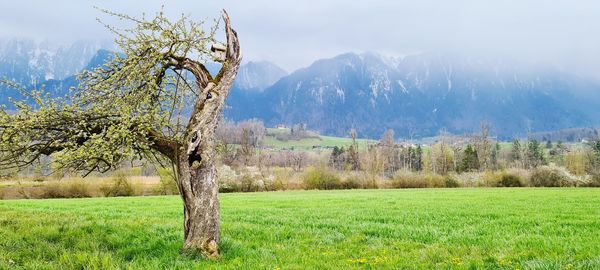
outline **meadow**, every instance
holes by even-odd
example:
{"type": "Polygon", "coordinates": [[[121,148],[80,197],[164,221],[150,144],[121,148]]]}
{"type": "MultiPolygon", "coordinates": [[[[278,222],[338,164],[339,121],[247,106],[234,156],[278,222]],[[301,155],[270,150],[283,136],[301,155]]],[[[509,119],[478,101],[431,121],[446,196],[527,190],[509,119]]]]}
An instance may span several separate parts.
{"type": "MultiPolygon", "coordinates": [[[[262,142],[265,147],[277,149],[313,150],[316,147],[326,148],[341,147],[348,147],[352,142],[352,138],[319,135],[313,132],[309,132],[312,136],[297,139],[281,140],[274,135],[281,134],[289,134],[290,130],[286,129],[267,128],[267,133],[262,142]]],[[[360,149],[363,150],[367,149],[368,145],[376,144],[379,141],[368,139],[356,139],[357,143],[360,149]]]]}
{"type": "Polygon", "coordinates": [[[222,258],[217,261],[208,261],[189,254],[181,254],[182,230],[181,202],[178,196],[0,201],[0,269],[317,269],[422,269],[427,268],[450,269],[600,269],[600,189],[572,188],[551,189],[541,188],[464,189],[355,190],[331,191],[298,191],[222,194],[222,258]]]}

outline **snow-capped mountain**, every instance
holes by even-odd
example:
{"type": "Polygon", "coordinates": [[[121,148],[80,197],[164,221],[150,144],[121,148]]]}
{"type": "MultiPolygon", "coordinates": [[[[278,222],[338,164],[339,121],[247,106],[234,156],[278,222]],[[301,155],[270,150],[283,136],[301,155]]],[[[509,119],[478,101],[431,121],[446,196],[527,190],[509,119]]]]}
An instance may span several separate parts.
{"type": "MultiPolygon", "coordinates": [[[[425,53],[396,58],[383,57],[372,53],[347,53],[328,59],[321,59],[311,65],[288,74],[274,64],[267,62],[248,62],[241,67],[227,102],[225,116],[233,120],[255,118],[262,119],[267,125],[305,123],[311,128],[330,135],[346,135],[350,128],[355,128],[361,137],[377,138],[387,129],[395,129],[397,137],[423,137],[435,135],[442,129],[456,134],[469,133],[477,130],[482,121],[488,121],[493,125],[495,133],[502,138],[511,138],[533,132],[600,125],[600,86],[596,82],[544,65],[527,65],[505,58],[481,56],[468,56],[449,53],[425,53]]],[[[55,47],[29,41],[3,42],[0,48],[0,76],[15,80],[27,86],[44,84],[55,96],[62,96],[77,83],[73,75],[83,68],[90,68],[102,64],[112,53],[106,50],[95,50],[103,45],[82,42],[66,47],[55,47]]],[[[0,104],[7,104],[9,96],[18,98],[18,93],[0,88],[0,104]]],[[[214,73],[219,65],[209,63],[207,67],[214,73]]]]}
{"type": "Polygon", "coordinates": [[[469,133],[475,131],[483,120],[491,122],[499,136],[506,138],[522,135],[529,131],[540,131],[599,124],[600,87],[592,82],[546,66],[529,66],[500,58],[476,57],[437,53],[413,55],[395,59],[383,57],[370,53],[360,54],[348,53],[329,59],[320,60],[283,78],[262,92],[250,95],[246,92],[243,100],[236,100],[235,91],[244,92],[235,88],[228,102],[233,107],[226,111],[227,116],[236,120],[255,117],[265,120],[268,126],[282,123],[289,124],[301,122],[325,134],[345,135],[350,128],[355,128],[364,136],[377,137],[389,128],[394,129],[397,135],[404,137],[435,135],[441,128],[456,133],[469,133]]]}
{"type": "Polygon", "coordinates": [[[22,83],[33,82],[38,82],[53,79],[61,80],[78,72],[88,64],[97,51],[104,48],[111,49],[112,47],[111,42],[103,42],[79,41],[67,46],[60,46],[45,42],[37,42],[32,40],[22,39],[13,39],[11,40],[0,40],[0,74],[22,83]]]}
{"type": "MultiPolygon", "coordinates": [[[[112,49],[112,42],[80,41],[76,42],[67,46],[61,46],[47,42],[37,42],[33,40],[23,39],[13,39],[11,40],[0,40],[0,77],[9,79],[27,87],[40,84],[50,80],[62,80],[74,75],[86,67],[101,48],[105,48],[112,49]]],[[[6,103],[9,97],[19,97],[16,92],[1,86],[0,103],[6,103]]]]}
{"type": "Polygon", "coordinates": [[[248,90],[261,91],[270,86],[283,77],[287,75],[287,72],[278,66],[268,61],[259,61],[255,62],[251,61],[241,66],[236,77],[235,83],[239,88],[248,90]]]}

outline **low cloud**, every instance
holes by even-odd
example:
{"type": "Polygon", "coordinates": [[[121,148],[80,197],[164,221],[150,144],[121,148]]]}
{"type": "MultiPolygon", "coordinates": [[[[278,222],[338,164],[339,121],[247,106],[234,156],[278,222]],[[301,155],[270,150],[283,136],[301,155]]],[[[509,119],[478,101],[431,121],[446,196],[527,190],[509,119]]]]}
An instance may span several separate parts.
{"type": "Polygon", "coordinates": [[[0,24],[3,38],[26,37],[51,40],[57,42],[70,42],[80,39],[108,39],[111,35],[94,19],[103,15],[93,8],[94,5],[116,11],[136,15],[155,13],[164,4],[168,15],[192,14],[194,18],[211,20],[217,16],[222,8],[227,8],[240,35],[246,60],[270,60],[289,70],[308,65],[316,59],[350,51],[372,51],[393,55],[402,55],[421,51],[446,50],[510,55],[528,61],[549,62],[583,75],[600,77],[600,4],[596,1],[466,1],[434,1],[430,0],[412,1],[345,1],[341,0],[319,1],[279,1],[271,0],[241,1],[145,1],[142,7],[137,3],[126,1],[12,1],[3,3],[0,13],[0,24]]]}

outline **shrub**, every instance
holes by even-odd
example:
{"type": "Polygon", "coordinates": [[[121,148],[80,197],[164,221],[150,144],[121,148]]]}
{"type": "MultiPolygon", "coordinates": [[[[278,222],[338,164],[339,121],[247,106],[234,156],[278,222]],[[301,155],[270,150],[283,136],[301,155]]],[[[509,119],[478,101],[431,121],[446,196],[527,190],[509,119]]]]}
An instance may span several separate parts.
{"type": "Polygon", "coordinates": [[[217,168],[217,172],[219,176],[218,180],[219,182],[219,192],[226,193],[234,192],[239,191],[239,188],[236,182],[237,177],[238,177],[236,172],[230,167],[226,165],[223,165],[217,168]]]}
{"type": "Polygon", "coordinates": [[[72,181],[53,183],[45,185],[41,194],[40,195],[41,198],[82,198],[91,197],[88,185],[84,180],[70,180],[72,181]]]}
{"type": "Polygon", "coordinates": [[[162,168],[157,170],[160,180],[159,185],[155,190],[157,194],[164,195],[172,195],[179,194],[179,191],[172,170],[162,168]]]}
{"type": "Polygon", "coordinates": [[[219,192],[222,193],[230,193],[239,191],[238,187],[230,184],[231,183],[227,183],[219,182],[221,183],[219,186],[219,192]]]}
{"type": "Polygon", "coordinates": [[[531,182],[533,186],[538,187],[563,187],[572,186],[574,181],[570,175],[565,171],[557,167],[549,166],[542,166],[537,168],[532,172],[531,177],[531,182]]]}
{"type": "Polygon", "coordinates": [[[427,182],[420,178],[394,178],[393,181],[392,187],[397,188],[427,188],[427,182]]]}
{"type": "Polygon", "coordinates": [[[519,175],[507,173],[502,175],[500,180],[497,184],[498,187],[521,187],[523,186],[523,182],[522,178],[519,175]]]}
{"type": "Polygon", "coordinates": [[[457,181],[461,187],[475,187],[482,186],[484,185],[483,180],[483,173],[477,172],[467,172],[465,173],[461,173],[453,176],[457,181]]]}
{"type": "Polygon", "coordinates": [[[133,186],[126,175],[122,172],[117,172],[108,184],[104,185],[100,189],[105,197],[114,197],[131,196],[135,196],[135,191],[133,186]]]}
{"type": "Polygon", "coordinates": [[[440,175],[432,173],[418,173],[407,171],[398,171],[394,177],[392,181],[392,187],[397,188],[424,188],[441,187],[445,187],[446,185],[444,177],[440,175]]]}
{"type": "Polygon", "coordinates": [[[270,191],[285,190],[286,188],[285,184],[282,178],[274,176],[275,175],[270,175],[265,179],[264,180],[264,188],[266,191],[270,191]]]}
{"type": "Polygon", "coordinates": [[[246,167],[239,174],[228,166],[224,165],[218,168],[219,180],[219,191],[224,193],[235,192],[250,192],[276,190],[280,190],[285,188],[285,185],[281,178],[274,176],[265,177],[260,169],[252,166],[246,167]]]}
{"type": "Polygon", "coordinates": [[[40,198],[65,198],[64,193],[60,184],[58,183],[52,183],[44,186],[42,193],[40,194],[40,198]]]}
{"type": "Polygon", "coordinates": [[[438,188],[445,187],[445,184],[444,177],[438,174],[432,173],[427,173],[429,174],[424,174],[424,177],[427,183],[427,186],[433,188],[438,188]]]}
{"type": "Polygon", "coordinates": [[[591,176],[588,182],[584,184],[584,186],[589,187],[600,187],[600,174],[595,174],[591,176]]]}
{"type": "Polygon", "coordinates": [[[239,181],[239,191],[246,192],[255,192],[260,190],[260,184],[252,176],[248,174],[243,174],[245,175],[242,175],[239,181]]]}
{"type": "Polygon", "coordinates": [[[339,176],[334,172],[326,168],[321,168],[309,167],[305,173],[302,177],[303,182],[307,189],[337,189],[341,188],[341,181],[339,176]]]}
{"type": "Polygon", "coordinates": [[[456,188],[460,187],[460,185],[457,180],[449,176],[446,176],[444,180],[444,186],[447,188],[456,188]]]}
{"type": "Polygon", "coordinates": [[[346,178],[341,182],[341,188],[344,189],[358,189],[363,188],[362,182],[362,178],[361,180],[360,177],[354,175],[346,178]]]}
{"type": "Polygon", "coordinates": [[[368,174],[351,174],[344,179],[341,184],[341,188],[348,189],[374,189],[378,188],[377,181],[375,177],[367,175],[368,174]]]}
{"type": "Polygon", "coordinates": [[[264,181],[260,175],[254,175],[250,173],[244,173],[240,175],[230,175],[230,177],[224,178],[220,180],[219,185],[219,191],[223,193],[238,192],[253,192],[269,190],[283,189],[283,185],[280,181],[275,181],[274,178],[269,178],[268,182],[264,181]]]}
{"type": "Polygon", "coordinates": [[[82,180],[77,180],[75,181],[70,181],[66,186],[67,196],[65,197],[72,198],[80,198],[91,197],[91,196],[87,183],[82,180]]]}
{"type": "Polygon", "coordinates": [[[502,180],[503,172],[497,171],[485,171],[482,176],[483,180],[483,186],[490,187],[494,187],[498,186],[498,183],[502,180]]]}

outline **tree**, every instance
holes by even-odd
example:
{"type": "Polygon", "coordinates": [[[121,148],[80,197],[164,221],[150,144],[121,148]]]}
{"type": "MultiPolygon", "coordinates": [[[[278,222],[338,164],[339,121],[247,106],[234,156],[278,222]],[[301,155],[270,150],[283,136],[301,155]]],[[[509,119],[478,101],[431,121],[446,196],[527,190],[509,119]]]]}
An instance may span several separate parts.
{"type": "Polygon", "coordinates": [[[530,141],[529,142],[527,146],[527,167],[531,168],[535,168],[546,163],[544,156],[543,150],[539,141],[538,141],[534,139],[530,141]]]}
{"type": "Polygon", "coordinates": [[[417,171],[421,171],[423,167],[423,163],[422,158],[423,151],[421,145],[418,145],[415,151],[413,151],[414,155],[411,159],[413,163],[412,166],[413,170],[417,171]]]}
{"type": "Polygon", "coordinates": [[[357,133],[355,129],[351,129],[350,132],[350,136],[352,140],[352,144],[348,147],[347,154],[348,155],[347,159],[350,165],[352,170],[359,170],[360,168],[360,160],[359,155],[358,144],[356,140],[357,137],[357,133]]]}
{"type": "Polygon", "coordinates": [[[600,137],[595,138],[597,139],[591,140],[588,144],[589,149],[587,152],[587,162],[586,171],[590,174],[595,177],[599,177],[600,175],[600,137]]]}
{"type": "Polygon", "coordinates": [[[394,175],[397,170],[397,154],[395,141],[394,136],[394,131],[388,128],[383,134],[381,139],[379,143],[382,153],[384,162],[384,173],[390,175],[394,175]]]}
{"type": "Polygon", "coordinates": [[[134,24],[132,28],[121,31],[109,25],[104,25],[117,36],[115,41],[121,52],[115,53],[109,61],[100,67],[86,71],[78,76],[79,84],[70,98],[49,99],[43,91],[35,90],[28,93],[21,88],[17,89],[28,95],[35,105],[30,105],[22,101],[13,102],[17,110],[8,114],[3,108],[0,112],[0,168],[24,168],[44,156],[51,156],[60,167],[72,168],[86,175],[93,172],[104,172],[119,168],[123,160],[146,159],[164,166],[171,165],[176,173],[176,180],[184,207],[184,250],[200,252],[210,258],[219,257],[220,221],[217,178],[215,164],[215,132],[223,106],[241,62],[240,46],[236,32],[232,29],[228,15],[224,10],[222,15],[226,39],[226,43],[219,43],[215,38],[219,22],[208,31],[203,30],[203,22],[195,22],[184,16],[174,21],[169,20],[161,10],[153,19],[138,18],[103,10],[103,12],[134,24]],[[212,57],[223,65],[214,78],[204,65],[212,57]]]}
{"type": "Polygon", "coordinates": [[[454,153],[452,148],[448,145],[447,141],[448,141],[446,132],[441,132],[439,138],[438,142],[432,146],[430,154],[431,154],[431,170],[436,173],[444,175],[448,174],[449,172],[453,170],[454,160],[454,153]]]}
{"type": "Polygon", "coordinates": [[[345,159],[344,157],[345,151],[344,147],[340,147],[336,146],[333,149],[329,159],[329,166],[336,169],[343,169],[343,168],[345,164],[345,159]]]}
{"type": "Polygon", "coordinates": [[[512,144],[511,153],[510,157],[511,161],[515,163],[520,165],[522,160],[522,151],[520,141],[517,139],[515,139],[512,144]]]}
{"type": "Polygon", "coordinates": [[[464,172],[468,172],[478,170],[479,168],[479,159],[476,150],[470,145],[471,144],[467,145],[464,151],[463,158],[460,167],[460,171],[464,172]]]}
{"type": "Polygon", "coordinates": [[[488,122],[481,122],[479,134],[475,136],[473,140],[475,149],[477,151],[479,159],[479,164],[481,169],[485,170],[490,169],[491,165],[492,148],[492,144],[489,137],[491,129],[491,124],[488,122]]]}
{"type": "Polygon", "coordinates": [[[490,160],[491,164],[491,168],[495,170],[498,169],[499,165],[499,157],[501,149],[500,143],[498,142],[496,142],[493,147],[492,150],[490,160]]]}
{"type": "Polygon", "coordinates": [[[217,151],[218,155],[221,159],[221,162],[231,167],[237,158],[237,152],[234,146],[238,142],[236,126],[233,122],[222,119],[221,118],[221,122],[218,126],[216,130],[217,144],[217,151]]]}
{"type": "Polygon", "coordinates": [[[243,156],[243,164],[245,165],[249,165],[251,159],[255,151],[254,152],[254,147],[252,143],[252,132],[250,129],[246,128],[242,128],[240,134],[240,150],[239,148],[242,158],[243,156]]]}

